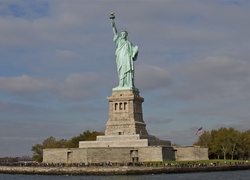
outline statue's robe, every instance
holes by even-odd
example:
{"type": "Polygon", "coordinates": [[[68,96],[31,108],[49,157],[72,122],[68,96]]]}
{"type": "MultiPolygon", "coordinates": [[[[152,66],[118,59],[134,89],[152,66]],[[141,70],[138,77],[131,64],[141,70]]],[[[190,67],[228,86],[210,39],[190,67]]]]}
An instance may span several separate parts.
{"type": "Polygon", "coordinates": [[[119,81],[119,87],[134,87],[134,65],[133,60],[134,62],[137,58],[138,52],[138,48],[137,46],[133,46],[131,42],[127,40],[123,39],[118,35],[115,35],[114,37],[114,41],[116,45],[116,53],[115,51],[116,57],[117,69],[119,81]]]}

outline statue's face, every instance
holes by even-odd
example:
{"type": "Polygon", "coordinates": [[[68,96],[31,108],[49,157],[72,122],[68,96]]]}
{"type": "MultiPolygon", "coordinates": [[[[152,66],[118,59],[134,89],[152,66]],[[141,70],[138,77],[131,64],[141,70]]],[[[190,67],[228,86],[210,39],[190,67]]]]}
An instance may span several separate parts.
{"type": "Polygon", "coordinates": [[[123,31],[121,32],[121,36],[123,39],[127,39],[127,32],[123,31]]]}

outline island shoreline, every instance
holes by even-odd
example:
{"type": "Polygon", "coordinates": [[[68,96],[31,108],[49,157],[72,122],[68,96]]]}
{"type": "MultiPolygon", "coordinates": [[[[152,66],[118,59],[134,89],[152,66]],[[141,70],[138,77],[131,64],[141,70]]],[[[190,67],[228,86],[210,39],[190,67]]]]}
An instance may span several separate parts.
{"type": "Polygon", "coordinates": [[[163,166],[159,167],[132,166],[107,166],[85,167],[32,167],[4,166],[0,166],[0,174],[18,174],[41,175],[103,175],[131,175],[154,174],[160,174],[183,173],[206,172],[226,171],[245,170],[250,170],[250,165],[231,165],[229,166],[225,166],[203,167],[167,167],[163,166]]]}

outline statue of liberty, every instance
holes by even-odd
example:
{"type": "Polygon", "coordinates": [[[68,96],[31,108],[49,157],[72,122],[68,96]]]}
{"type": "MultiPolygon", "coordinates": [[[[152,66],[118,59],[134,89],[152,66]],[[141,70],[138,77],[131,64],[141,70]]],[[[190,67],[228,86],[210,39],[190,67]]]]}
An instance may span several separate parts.
{"type": "Polygon", "coordinates": [[[124,30],[123,30],[118,33],[114,20],[115,18],[114,13],[111,13],[110,19],[111,21],[111,25],[113,29],[114,34],[114,38],[113,41],[115,42],[116,48],[116,52],[115,50],[117,68],[119,83],[119,84],[114,90],[134,89],[137,90],[134,85],[134,62],[137,58],[138,52],[138,47],[133,45],[128,39],[128,32],[124,30]]]}

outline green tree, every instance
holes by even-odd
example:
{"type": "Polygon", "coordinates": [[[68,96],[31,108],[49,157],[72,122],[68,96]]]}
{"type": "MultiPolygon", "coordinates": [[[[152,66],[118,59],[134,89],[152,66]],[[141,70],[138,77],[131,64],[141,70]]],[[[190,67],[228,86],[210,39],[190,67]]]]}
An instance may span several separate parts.
{"type": "Polygon", "coordinates": [[[42,162],[43,158],[43,149],[46,148],[61,148],[66,147],[67,141],[67,140],[62,139],[58,141],[53,137],[51,135],[50,137],[44,140],[42,144],[37,144],[33,146],[32,147],[33,155],[32,159],[35,161],[42,162]]]}
{"type": "Polygon", "coordinates": [[[246,146],[246,156],[248,156],[249,158],[250,154],[250,130],[248,130],[247,132],[246,130],[245,138],[246,140],[243,145],[246,146]]]}
{"type": "Polygon", "coordinates": [[[43,144],[43,148],[57,148],[58,146],[57,140],[53,137],[51,136],[49,137],[43,141],[42,146],[43,144]]]}
{"type": "Polygon", "coordinates": [[[223,154],[223,158],[226,159],[226,156],[229,151],[230,141],[229,136],[228,129],[224,127],[223,127],[218,130],[216,142],[219,146],[220,148],[221,146],[221,150],[223,154]]]}
{"type": "Polygon", "coordinates": [[[194,145],[207,146],[209,149],[209,156],[212,157],[216,157],[219,159],[221,158],[225,159],[229,158],[233,159],[240,158],[249,157],[250,153],[250,130],[249,130],[245,132],[241,132],[231,127],[229,128],[222,127],[217,130],[211,130],[211,132],[206,131],[200,136],[199,137],[198,141],[194,143],[194,145]]]}
{"type": "Polygon", "coordinates": [[[68,143],[67,147],[72,148],[77,148],[79,145],[79,141],[92,141],[96,140],[96,137],[100,135],[104,135],[104,133],[103,132],[99,132],[95,131],[91,132],[88,130],[86,131],[81,134],[77,136],[75,136],[68,141],[68,143]]]}
{"type": "Polygon", "coordinates": [[[235,155],[237,155],[241,152],[239,151],[240,147],[240,140],[241,136],[240,138],[241,133],[233,128],[231,126],[228,130],[229,145],[228,143],[229,152],[228,152],[231,157],[231,159],[234,159],[235,155]]]}
{"type": "Polygon", "coordinates": [[[193,144],[195,145],[204,146],[208,146],[206,147],[210,146],[211,142],[211,135],[209,131],[203,131],[203,132],[199,137],[198,141],[193,144]]]}
{"type": "Polygon", "coordinates": [[[250,130],[247,130],[249,131],[241,132],[240,137],[240,141],[239,139],[240,144],[239,147],[240,145],[239,149],[240,153],[239,157],[242,158],[244,158],[249,157],[250,153],[250,130]]]}
{"type": "Polygon", "coordinates": [[[43,145],[41,144],[37,144],[33,146],[32,147],[33,155],[32,159],[33,161],[42,162],[43,158],[43,145]]]}
{"type": "Polygon", "coordinates": [[[210,144],[211,153],[215,156],[213,157],[217,157],[217,159],[221,159],[219,158],[223,156],[223,152],[221,146],[221,138],[218,136],[220,136],[219,133],[221,133],[217,130],[212,130],[211,133],[211,146],[210,144]]]}

